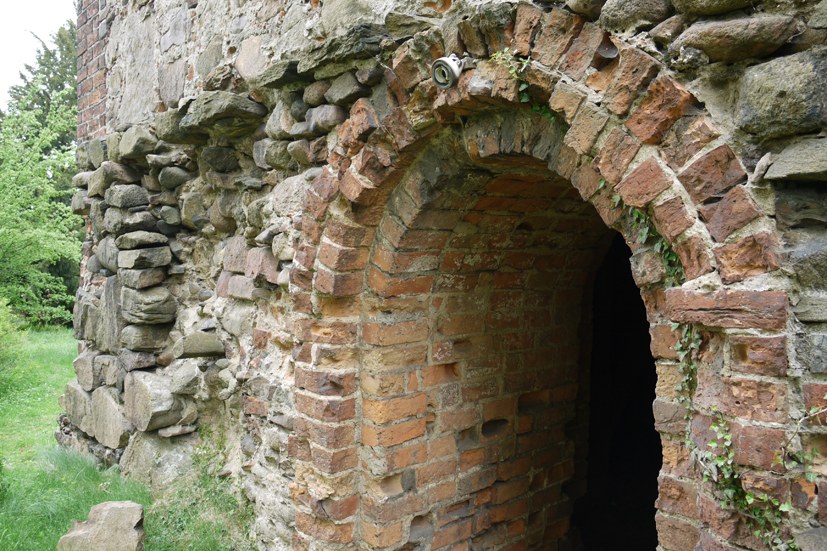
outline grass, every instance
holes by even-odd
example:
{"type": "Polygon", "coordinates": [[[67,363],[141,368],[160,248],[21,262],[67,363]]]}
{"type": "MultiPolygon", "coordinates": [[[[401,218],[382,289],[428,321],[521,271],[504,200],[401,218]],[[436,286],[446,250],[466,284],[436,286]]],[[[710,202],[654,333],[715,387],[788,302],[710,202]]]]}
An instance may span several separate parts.
{"type": "Polygon", "coordinates": [[[194,458],[195,472],[155,503],[147,486],[121,478],[117,468],[101,470],[91,458],[61,449],[56,449],[53,435],[60,410],[57,400],[65,385],[75,375],[71,364],[77,353],[77,345],[68,329],[25,332],[18,356],[12,366],[0,370],[0,528],[0,551],[31,551],[54,550],[59,538],[69,530],[73,520],[85,520],[92,506],[105,501],[133,500],[145,506],[146,551],[243,551],[255,549],[248,536],[254,517],[251,506],[238,498],[238,488],[232,481],[219,479],[213,474],[223,459],[224,440],[220,435],[204,430],[194,458]]]}

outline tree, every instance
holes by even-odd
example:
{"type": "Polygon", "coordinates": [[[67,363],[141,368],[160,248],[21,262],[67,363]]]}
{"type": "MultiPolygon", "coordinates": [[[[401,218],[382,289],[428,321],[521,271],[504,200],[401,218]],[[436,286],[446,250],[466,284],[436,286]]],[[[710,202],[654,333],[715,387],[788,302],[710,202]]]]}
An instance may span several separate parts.
{"type": "Polygon", "coordinates": [[[63,259],[80,260],[80,243],[77,233],[79,218],[73,215],[69,206],[62,199],[70,192],[58,190],[53,183],[57,175],[64,174],[74,166],[73,144],[60,144],[61,137],[74,129],[76,122],[76,107],[67,107],[74,90],[69,86],[53,94],[45,107],[36,99],[46,85],[40,77],[28,84],[28,94],[11,104],[0,122],[0,297],[6,298],[12,307],[33,322],[49,323],[66,322],[72,318],[69,308],[73,300],[61,278],[48,272],[48,266],[63,259]]]}

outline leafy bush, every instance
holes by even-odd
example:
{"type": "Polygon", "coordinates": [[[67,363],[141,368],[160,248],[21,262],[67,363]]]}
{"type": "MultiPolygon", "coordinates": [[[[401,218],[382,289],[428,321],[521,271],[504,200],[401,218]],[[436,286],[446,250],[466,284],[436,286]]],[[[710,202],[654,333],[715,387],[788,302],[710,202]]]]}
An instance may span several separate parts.
{"type": "Polygon", "coordinates": [[[12,365],[18,355],[22,337],[18,329],[19,321],[15,316],[5,299],[0,296],[0,370],[12,365]]]}

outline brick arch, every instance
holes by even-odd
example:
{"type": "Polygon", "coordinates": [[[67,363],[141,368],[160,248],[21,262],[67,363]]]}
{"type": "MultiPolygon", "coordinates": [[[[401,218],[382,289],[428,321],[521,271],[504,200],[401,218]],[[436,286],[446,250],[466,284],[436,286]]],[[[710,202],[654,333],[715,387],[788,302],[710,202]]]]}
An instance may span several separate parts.
{"type": "MultiPolygon", "coordinates": [[[[632,268],[648,309],[658,370],[673,371],[670,320],[706,327],[704,360],[715,361],[727,350],[775,351],[786,322],[787,297],[784,291],[739,289],[736,283],[779,267],[772,225],[749,192],[744,169],[692,95],[645,54],[621,43],[614,61],[600,58],[608,36],[588,23],[567,39],[566,28],[579,23],[558,9],[544,16],[520,5],[511,39],[507,24],[500,32],[536,61],[526,75],[533,103],[548,103],[555,115],[549,119],[520,104],[519,85],[503,67],[482,60],[464,73],[457,87],[440,92],[426,79],[428,60],[414,40],[402,46],[385,77],[384,97],[358,100],[338,132],[339,143],[304,199],[301,242],[290,274],[297,336],[302,343],[295,352],[298,420],[291,450],[298,461],[294,498],[298,504],[294,547],[360,542],[373,548],[445,548],[468,541],[473,546],[519,548],[556,545],[568,530],[568,512],[559,487],[574,471],[573,452],[562,428],[573,416],[577,386],[577,332],[583,287],[606,227],[620,230],[635,253],[632,268]],[[659,231],[678,253],[690,284],[666,291],[658,253],[640,242],[629,212],[612,204],[616,193],[628,205],[650,212],[659,231]],[[757,330],[761,336],[728,336],[725,330],[757,330]],[[707,283],[703,292],[691,289],[699,276],[707,283]],[[548,337],[559,348],[536,345],[548,337]],[[566,369],[547,369],[550,358],[566,369]]],[[[694,476],[682,460],[685,424],[674,391],[662,388],[654,406],[656,427],[665,437],[658,519],[660,539],[716,537],[705,531],[694,476]]],[[[778,440],[782,431],[743,424],[734,426],[740,463],[770,471],[772,458],[739,438],[778,440]]],[[[701,391],[732,381],[700,381],[700,406],[724,406],[726,414],[750,420],[751,397],[731,405],[701,391]]],[[[777,402],[761,421],[786,422],[786,396],[777,402]]],[[[693,433],[701,444],[707,418],[699,413],[693,433]]],[[[749,393],[769,383],[739,383],[749,393]]]]}

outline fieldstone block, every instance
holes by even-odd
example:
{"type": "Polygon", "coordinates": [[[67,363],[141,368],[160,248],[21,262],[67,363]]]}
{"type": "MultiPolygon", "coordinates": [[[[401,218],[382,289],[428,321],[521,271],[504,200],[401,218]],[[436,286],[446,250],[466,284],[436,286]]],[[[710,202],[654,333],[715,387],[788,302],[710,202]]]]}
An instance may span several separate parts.
{"type": "Polygon", "coordinates": [[[140,431],[150,431],[176,424],[183,418],[184,402],[178,397],[171,393],[169,386],[170,382],[168,378],[145,371],[132,371],[127,376],[124,383],[124,397],[125,415],[128,421],[140,431]]]}
{"type": "Polygon", "coordinates": [[[106,203],[112,207],[116,207],[125,209],[149,204],[149,198],[145,189],[139,185],[115,185],[110,187],[106,190],[104,195],[106,203]]]}
{"type": "Polygon", "coordinates": [[[156,366],[156,357],[154,354],[143,352],[137,352],[123,348],[118,352],[118,361],[127,372],[137,369],[142,369],[151,368],[156,366]]]}
{"type": "Polygon", "coordinates": [[[99,196],[103,197],[107,188],[115,183],[124,184],[138,182],[142,179],[140,173],[134,169],[125,165],[108,161],[104,161],[99,168],[90,175],[88,181],[88,192],[90,197],[99,196]]]}
{"type": "Polygon", "coordinates": [[[737,124],[745,131],[763,137],[777,137],[792,134],[800,134],[819,129],[827,125],[827,88],[821,85],[827,78],[827,46],[819,46],[805,52],[779,58],[747,69],[742,80],[737,110],[737,124]]]}
{"type": "Polygon", "coordinates": [[[231,298],[235,298],[245,300],[254,300],[254,293],[256,289],[254,280],[241,275],[235,275],[230,278],[228,285],[228,294],[231,298]]]}
{"type": "Polygon", "coordinates": [[[128,233],[120,236],[115,240],[115,244],[119,250],[130,250],[149,247],[156,247],[160,245],[166,245],[169,240],[166,236],[154,232],[138,231],[128,233]]]}
{"type": "Polygon", "coordinates": [[[206,163],[214,170],[221,173],[231,172],[237,169],[239,165],[238,159],[234,153],[233,149],[225,147],[205,147],[201,153],[201,159],[206,163]]]}
{"type": "Polygon", "coordinates": [[[823,322],[827,321],[827,297],[819,294],[803,294],[792,308],[793,312],[800,321],[807,322],[823,322]]]}
{"type": "Polygon", "coordinates": [[[287,169],[291,160],[288,147],[292,142],[285,140],[274,140],[266,138],[255,142],[253,150],[253,158],[257,167],[267,170],[274,168],[279,169],[287,169]]]}
{"type": "Polygon", "coordinates": [[[123,448],[128,444],[130,435],[134,428],[124,416],[124,408],[120,403],[117,389],[105,386],[96,389],[92,395],[92,414],[96,440],[105,446],[114,449],[123,448]]]}
{"type": "Polygon", "coordinates": [[[317,135],[326,134],[334,128],[344,122],[348,117],[347,111],[338,105],[324,105],[308,110],[306,116],[306,121],[308,124],[308,129],[311,134],[317,135]]]}
{"type": "Polygon", "coordinates": [[[127,233],[137,231],[151,231],[155,228],[156,220],[151,213],[146,211],[134,212],[119,208],[111,207],[106,210],[103,220],[102,229],[117,236],[127,233]]]}
{"type": "Polygon", "coordinates": [[[159,184],[165,189],[172,190],[193,179],[195,175],[181,168],[172,166],[163,169],[159,174],[159,184]]]}
{"type": "Polygon", "coordinates": [[[72,196],[71,206],[73,214],[81,216],[89,215],[91,202],[87,199],[88,195],[88,191],[84,189],[80,190],[72,196]]]}
{"type": "Polygon", "coordinates": [[[130,501],[121,502],[105,502],[92,507],[86,522],[74,521],[69,533],[60,538],[57,547],[57,551],[73,551],[82,549],[88,551],[140,551],[144,548],[143,513],[143,506],[130,501]]]}
{"type": "Polygon", "coordinates": [[[98,320],[96,332],[96,344],[101,352],[116,353],[119,348],[120,333],[126,324],[121,311],[120,298],[121,287],[116,276],[110,276],[105,282],[98,308],[98,320]]]}
{"type": "Polygon", "coordinates": [[[118,259],[119,250],[113,237],[109,236],[101,240],[98,245],[96,256],[102,267],[113,273],[118,272],[117,257],[118,259]]]}
{"type": "Polygon", "coordinates": [[[136,290],[125,286],[121,292],[122,309],[124,317],[128,323],[141,324],[162,324],[174,321],[177,310],[177,303],[174,296],[165,288],[160,286],[142,290],[136,290]]]}
{"type": "Polygon", "coordinates": [[[153,286],[163,282],[166,276],[166,272],[160,268],[151,268],[142,270],[132,270],[122,269],[118,271],[118,278],[121,285],[135,289],[141,289],[153,286]]]}
{"type": "Polygon", "coordinates": [[[665,20],[671,13],[671,4],[665,0],[607,0],[600,13],[599,23],[604,29],[623,31],[630,30],[635,31],[641,28],[653,26],[665,20]]]}
{"type": "Polygon", "coordinates": [[[128,325],[122,330],[120,342],[123,347],[134,351],[145,352],[156,352],[162,350],[166,345],[171,326],[167,325],[128,325]]]}
{"type": "Polygon", "coordinates": [[[671,56],[676,57],[680,54],[681,48],[687,47],[699,49],[706,54],[711,62],[723,62],[732,63],[751,58],[761,58],[769,55],[786,43],[789,38],[798,31],[795,19],[788,16],[768,16],[766,17],[753,17],[720,21],[703,21],[694,24],[681,34],[669,49],[671,56]]]}
{"type": "Polygon", "coordinates": [[[725,13],[749,6],[751,0],[673,0],[672,3],[676,10],[681,13],[686,13],[698,15],[715,15],[725,13]]]}
{"type": "Polygon", "coordinates": [[[88,349],[78,356],[73,362],[73,366],[77,377],[77,381],[81,388],[87,392],[91,392],[103,383],[100,371],[95,369],[95,360],[99,354],[98,350],[88,349]]]}
{"type": "Polygon", "coordinates": [[[155,247],[149,248],[120,251],[118,255],[118,268],[139,269],[156,268],[168,265],[172,260],[172,254],[169,247],[155,247]]]}
{"type": "Polygon", "coordinates": [[[192,395],[196,393],[200,385],[201,377],[201,372],[198,368],[196,361],[186,361],[177,369],[173,375],[170,390],[173,394],[192,395]]]}
{"type": "Polygon", "coordinates": [[[185,336],[174,343],[172,351],[175,358],[221,357],[225,357],[225,350],[222,342],[214,333],[197,332],[185,336]]]}
{"type": "Polygon", "coordinates": [[[827,181],[827,139],[808,139],[792,145],[788,147],[777,156],[773,161],[764,177],[768,180],[798,180],[827,181]]]}
{"type": "Polygon", "coordinates": [[[220,124],[216,125],[217,121],[225,119],[240,119],[247,122],[245,127],[257,126],[261,118],[267,114],[267,110],[264,106],[249,99],[242,95],[224,91],[210,91],[201,93],[189,106],[187,113],[180,121],[180,129],[185,132],[194,132],[215,131],[217,125],[220,132],[220,124]]]}
{"type": "Polygon", "coordinates": [[[798,360],[804,368],[813,373],[823,373],[827,372],[827,334],[818,332],[810,332],[797,338],[795,346],[798,360]]]}
{"type": "Polygon", "coordinates": [[[92,413],[92,398],[91,393],[84,390],[75,378],[65,385],[64,394],[59,397],[58,402],[60,406],[66,413],[73,425],[90,437],[94,437],[94,425],[92,413]]]}
{"type": "Polygon", "coordinates": [[[345,105],[353,102],[359,98],[364,97],[370,94],[371,88],[358,82],[353,72],[348,72],[339,76],[332,82],[330,87],[323,97],[330,103],[336,105],[345,105]]]}
{"type": "Polygon", "coordinates": [[[157,144],[158,140],[147,128],[136,125],[129,128],[121,137],[119,144],[119,149],[121,157],[127,159],[139,159],[153,152],[157,144]]]}

